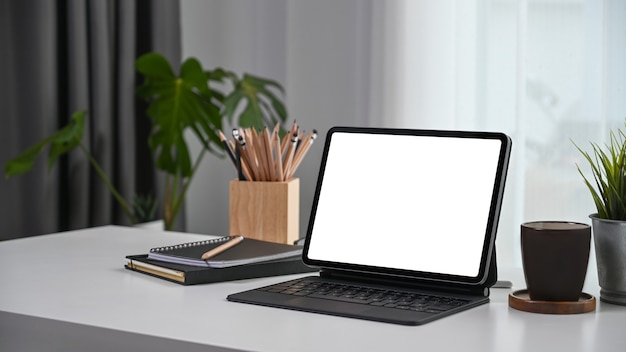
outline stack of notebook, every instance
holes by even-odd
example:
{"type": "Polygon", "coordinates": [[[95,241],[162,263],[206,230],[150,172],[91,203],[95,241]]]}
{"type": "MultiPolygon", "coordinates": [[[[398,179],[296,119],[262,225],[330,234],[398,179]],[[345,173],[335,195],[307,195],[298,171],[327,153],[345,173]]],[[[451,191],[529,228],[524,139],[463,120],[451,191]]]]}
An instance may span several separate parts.
{"type": "Polygon", "coordinates": [[[308,272],[317,270],[303,264],[301,259],[302,247],[247,238],[240,236],[226,236],[220,238],[161,247],[150,249],[148,254],[126,256],[125,268],[185,285],[216,282],[308,272]]]}

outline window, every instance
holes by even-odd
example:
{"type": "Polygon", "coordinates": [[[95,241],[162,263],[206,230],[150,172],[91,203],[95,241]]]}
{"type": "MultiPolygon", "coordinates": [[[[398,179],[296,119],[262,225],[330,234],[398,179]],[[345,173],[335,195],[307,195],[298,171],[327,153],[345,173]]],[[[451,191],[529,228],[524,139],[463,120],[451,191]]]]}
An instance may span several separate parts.
{"type": "Polygon", "coordinates": [[[500,264],[521,265],[519,249],[519,225],[526,220],[567,220],[591,223],[587,216],[595,211],[591,197],[576,168],[577,163],[586,171],[587,166],[572,142],[588,150],[589,141],[604,143],[610,128],[623,127],[626,117],[626,20],[626,1],[616,0],[474,0],[418,1],[405,0],[386,5],[385,31],[387,38],[393,38],[393,44],[386,43],[385,62],[387,92],[383,104],[394,109],[393,114],[399,117],[397,124],[403,127],[449,129],[494,130],[505,132],[512,137],[514,144],[498,237],[498,252],[500,264]]]}

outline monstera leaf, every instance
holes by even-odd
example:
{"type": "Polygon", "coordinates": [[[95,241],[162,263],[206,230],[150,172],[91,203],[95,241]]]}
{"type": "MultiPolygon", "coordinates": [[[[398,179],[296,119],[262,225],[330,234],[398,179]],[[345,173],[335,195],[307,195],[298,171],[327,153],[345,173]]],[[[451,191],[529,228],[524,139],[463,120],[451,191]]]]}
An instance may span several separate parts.
{"type": "Polygon", "coordinates": [[[222,99],[223,105],[223,115],[228,118],[230,123],[244,128],[249,127],[260,129],[284,123],[287,117],[287,112],[281,100],[275,95],[274,90],[284,94],[282,86],[275,81],[248,74],[244,74],[241,79],[234,73],[219,68],[206,73],[210,80],[222,81],[227,79],[233,84],[233,90],[222,99]],[[243,104],[243,110],[237,109],[243,104]]]}
{"type": "Polygon", "coordinates": [[[149,104],[147,114],[152,119],[153,125],[148,143],[156,160],[156,166],[170,174],[185,177],[189,177],[193,174],[191,158],[184,134],[188,128],[193,131],[206,149],[217,153],[221,148],[218,132],[222,126],[222,118],[219,112],[219,108],[211,98],[211,91],[208,86],[207,79],[200,63],[194,58],[189,58],[182,63],[179,76],[175,75],[167,60],[162,55],[155,53],[149,53],[137,59],[136,68],[144,77],[144,82],[137,90],[138,95],[147,100],[149,104]]]}
{"type": "Polygon", "coordinates": [[[49,145],[48,164],[48,169],[52,168],[56,161],[59,157],[77,147],[81,143],[84,128],[85,114],[84,110],[73,113],[70,123],[66,126],[32,146],[5,164],[5,176],[8,177],[25,173],[31,169],[40,153],[49,145]]]}

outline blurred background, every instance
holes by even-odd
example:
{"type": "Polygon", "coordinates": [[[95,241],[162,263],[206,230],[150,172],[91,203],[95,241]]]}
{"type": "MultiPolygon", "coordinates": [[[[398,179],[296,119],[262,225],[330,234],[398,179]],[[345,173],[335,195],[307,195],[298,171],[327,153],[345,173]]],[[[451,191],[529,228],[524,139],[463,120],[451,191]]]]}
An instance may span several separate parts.
{"type": "MultiPolygon", "coordinates": [[[[514,145],[497,240],[499,265],[522,265],[519,250],[519,224],[530,220],[568,220],[589,223],[588,215],[594,212],[592,199],[575,165],[589,171],[574,143],[589,151],[589,141],[605,143],[611,129],[624,127],[626,112],[626,0],[269,0],[91,1],[66,1],[72,15],[53,19],[49,28],[59,28],[58,21],[92,18],[96,12],[113,13],[115,20],[103,19],[104,30],[118,33],[109,48],[117,55],[124,14],[132,13],[136,52],[156,50],[177,61],[192,56],[198,58],[206,68],[223,67],[238,73],[245,72],[277,80],[284,86],[289,123],[296,120],[303,129],[317,129],[322,136],[333,125],[501,131],[512,137],[514,145]],[[143,38],[142,20],[151,33],[143,38]]],[[[58,60],[42,54],[58,52],[55,42],[40,38],[46,27],[25,38],[21,30],[35,28],[48,13],[58,14],[59,8],[44,1],[1,1],[0,41],[5,49],[0,55],[4,85],[0,99],[3,126],[0,157],[3,162],[55,129],[55,118],[41,119],[51,112],[60,113],[52,101],[59,87],[54,75],[46,78],[40,66],[50,65],[49,70],[58,72],[58,60]],[[28,67],[17,53],[27,53],[28,67]],[[50,123],[28,122],[33,117],[50,123]]],[[[119,222],[115,216],[93,217],[100,211],[74,206],[64,212],[73,221],[60,221],[52,198],[66,197],[44,165],[32,175],[0,181],[0,238],[9,239],[70,229],[119,222]],[[27,195],[35,189],[47,196],[37,198],[27,195]]],[[[227,160],[206,156],[189,191],[184,214],[185,231],[218,235],[228,233],[228,181],[236,176],[227,160]]],[[[305,234],[323,143],[318,140],[295,175],[300,178],[300,235],[305,234]]],[[[131,58],[115,66],[117,74],[125,68],[130,96],[135,79],[131,58]]],[[[136,187],[148,180],[137,171],[133,175],[136,187]]],[[[116,113],[101,111],[97,122],[116,113]]],[[[201,147],[197,142],[191,146],[196,153],[201,147]]]]}

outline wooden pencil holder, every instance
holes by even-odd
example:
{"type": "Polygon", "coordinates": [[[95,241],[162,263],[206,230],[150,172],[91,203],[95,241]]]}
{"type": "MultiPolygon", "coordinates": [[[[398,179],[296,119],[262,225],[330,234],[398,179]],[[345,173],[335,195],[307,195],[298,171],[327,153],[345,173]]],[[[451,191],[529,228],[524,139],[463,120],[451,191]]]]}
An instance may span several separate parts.
{"type": "Polygon", "coordinates": [[[229,219],[230,235],[241,235],[245,237],[274,242],[291,244],[299,238],[299,179],[295,178],[287,182],[269,182],[232,180],[230,184],[229,219]]]}

